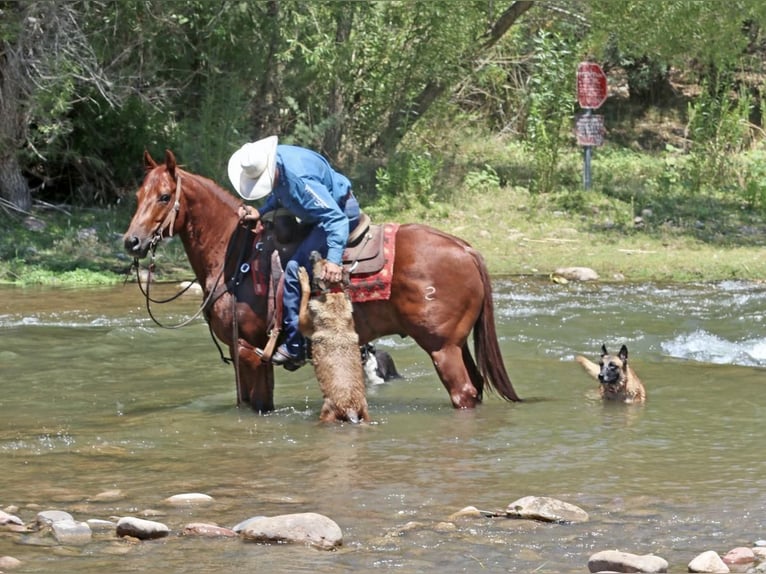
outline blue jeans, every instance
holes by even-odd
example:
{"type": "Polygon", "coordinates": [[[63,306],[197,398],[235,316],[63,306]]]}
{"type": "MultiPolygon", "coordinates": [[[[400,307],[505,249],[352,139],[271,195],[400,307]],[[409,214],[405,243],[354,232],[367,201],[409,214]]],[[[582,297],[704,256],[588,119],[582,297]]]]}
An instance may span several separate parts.
{"type": "MultiPolygon", "coordinates": [[[[283,306],[283,329],[285,336],[285,346],[290,355],[303,359],[305,354],[305,341],[299,330],[298,321],[299,310],[301,295],[301,288],[298,276],[298,269],[302,266],[307,270],[311,279],[313,273],[309,260],[312,251],[318,251],[322,257],[326,257],[328,249],[325,230],[320,226],[315,225],[288,262],[284,269],[283,306]]],[[[346,203],[344,211],[349,220],[349,229],[353,230],[359,221],[360,209],[356,199],[352,195],[346,203]]]]}

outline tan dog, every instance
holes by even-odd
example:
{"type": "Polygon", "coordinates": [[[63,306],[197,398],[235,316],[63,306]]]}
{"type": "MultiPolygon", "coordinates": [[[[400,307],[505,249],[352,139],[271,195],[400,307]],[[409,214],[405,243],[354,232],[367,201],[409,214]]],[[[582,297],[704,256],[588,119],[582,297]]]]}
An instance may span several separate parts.
{"type": "Polygon", "coordinates": [[[300,267],[299,274],[302,292],[299,316],[299,327],[302,334],[311,340],[311,354],[316,376],[325,399],[319,416],[323,422],[340,421],[358,422],[370,420],[365,392],[364,374],[360,355],[358,335],[355,330],[352,312],[352,303],[340,284],[327,285],[324,281],[317,279],[323,268],[323,261],[316,252],[312,252],[311,259],[314,275],[314,291],[313,295],[306,268],[300,267]]]}
{"type": "Polygon", "coordinates": [[[646,394],[644,386],[633,370],[628,364],[628,350],[626,346],[622,346],[617,356],[610,355],[604,345],[602,345],[600,361],[598,365],[579,354],[575,359],[585,370],[591,376],[600,382],[600,394],[603,399],[619,401],[627,403],[643,403],[646,399],[646,394]]]}

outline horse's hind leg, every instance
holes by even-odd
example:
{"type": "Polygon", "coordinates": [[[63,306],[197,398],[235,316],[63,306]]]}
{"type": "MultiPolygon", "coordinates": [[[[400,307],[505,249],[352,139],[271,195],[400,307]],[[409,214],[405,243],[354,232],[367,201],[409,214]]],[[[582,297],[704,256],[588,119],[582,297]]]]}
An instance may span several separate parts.
{"type": "Polygon", "coordinates": [[[437,372],[443,384],[450,396],[454,408],[468,409],[473,408],[481,401],[481,392],[475,386],[463,360],[463,349],[455,345],[450,345],[430,353],[431,357],[437,372]]]}
{"type": "Polygon", "coordinates": [[[462,357],[465,368],[466,368],[472,382],[477,391],[477,397],[480,402],[483,397],[484,383],[484,379],[479,371],[468,346],[467,342],[462,345],[462,357]]]}

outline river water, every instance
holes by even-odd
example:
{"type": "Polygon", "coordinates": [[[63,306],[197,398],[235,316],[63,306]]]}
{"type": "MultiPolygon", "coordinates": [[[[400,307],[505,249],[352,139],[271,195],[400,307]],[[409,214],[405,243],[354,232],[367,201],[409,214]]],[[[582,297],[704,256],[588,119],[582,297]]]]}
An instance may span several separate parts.
{"type": "MultiPolygon", "coordinates": [[[[370,389],[368,399],[374,424],[359,426],[318,424],[321,397],[311,369],[277,373],[274,413],[264,417],[236,407],[233,371],[222,363],[202,320],[177,330],[161,329],[150,320],[136,285],[96,289],[0,288],[0,509],[11,507],[27,523],[44,509],[66,510],[78,520],[147,515],[168,525],[174,534],[159,541],[130,544],[103,533],[81,548],[50,545],[14,534],[0,533],[0,553],[21,559],[23,572],[269,572],[377,570],[403,572],[584,572],[590,554],[608,549],[657,554],[670,562],[670,572],[686,572],[688,561],[704,550],[724,551],[766,537],[766,392],[766,285],[735,282],[692,285],[556,285],[545,282],[495,278],[496,319],[506,364],[523,404],[508,404],[491,394],[475,412],[454,411],[425,354],[408,339],[386,337],[377,345],[391,353],[404,378],[370,389]],[[299,546],[251,544],[238,539],[213,540],[177,536],[188,522],[211,522],[230,527],[249,517],[309,511],[327,515],[343,528],[344,547],[332,553],[299,546]],[[632,364],[648,389],[645,407],[601,403],[594,383],[572,359],[578,353],[596,359],[602,341],[614,352],[627,343],[632,364]],[[495,511],[526,495],[552,496],[587,510],[591,520],[574,526],[508,519],[463,519],[445,524],[451,514],[468,505],[495,511]],[[169,508],[164,498],[189,491],[212,495],[213,503],[169,508]]],[[[153,310],[160,320],[176,323],[196,312],[199,296],[188,296],[153,310]]]]}

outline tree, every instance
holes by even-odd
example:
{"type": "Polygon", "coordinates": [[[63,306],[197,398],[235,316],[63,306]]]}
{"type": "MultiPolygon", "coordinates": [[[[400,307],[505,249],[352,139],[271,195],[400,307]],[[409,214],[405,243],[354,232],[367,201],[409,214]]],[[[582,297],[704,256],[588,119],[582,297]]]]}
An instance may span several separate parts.
{"type": "MultiPolygon", "coordinates": [[[[32,203],[29,185],[23,174],[19,158],[23,151],[44,163],[46,149],[68,134],[70,128],[66,115],[77,97],[77,86],[85,82],[95,88],[109,101],[108,83],[81,28],[77,1],[40,0],[27,2],[3,1],[0,5],[0,21],[4,22],[0,30],[0,196],[15,208],[24,211],[29,209],[32,203]]],[[[38,172],[44,184],[46,179],[38,172]]]]}

